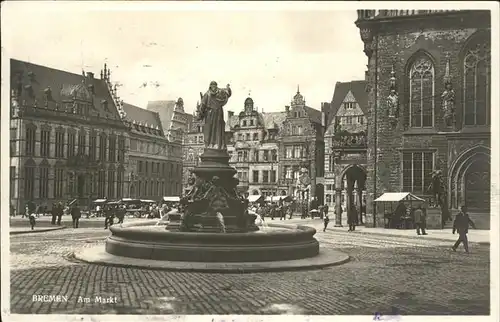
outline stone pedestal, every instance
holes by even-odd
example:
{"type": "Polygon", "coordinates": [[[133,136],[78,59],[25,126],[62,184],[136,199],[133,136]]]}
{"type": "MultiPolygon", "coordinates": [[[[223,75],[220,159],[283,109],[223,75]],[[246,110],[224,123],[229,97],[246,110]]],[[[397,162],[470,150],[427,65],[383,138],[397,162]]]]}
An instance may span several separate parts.
{"type": "Polygon", "coordinates": [[[201,162],[193,171],[196,177],[195,187],[192,193],[183,198],[183,202],[187,204],[185,215],[181,229],[185,231],[214,233],[223,231],[220,221],[217,217],[217,213],[221,213],[224,219],[225,230],[227,233],[236,232],[245,232],[259,230],[254,221],[256,216],[250,216],[247,211],[247,205],[244,198],[237,192],[238,179],[233,177],[237,172],[233,167],[229,166],[229,161],[230,157],[226,150],[218,150],[205,148],[204,153],[200,156],[201,162]]]}
{"type": "Polygon", "coordinates": [[[169,219],[169,221],[167,225],[166,226],[166,230],[173,231],[179,231],[180,229],[181,224],[182,220],[182,213],[172,211],[167,214],[169,219]]]}

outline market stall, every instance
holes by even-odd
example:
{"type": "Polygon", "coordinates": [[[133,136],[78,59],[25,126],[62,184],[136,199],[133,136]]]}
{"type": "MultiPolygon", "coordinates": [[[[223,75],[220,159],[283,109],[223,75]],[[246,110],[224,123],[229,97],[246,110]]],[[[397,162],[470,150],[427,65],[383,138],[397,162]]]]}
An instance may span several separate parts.
{"type": "MultiPolygon", "coordinates": [[[[422,206],[427,202],[424,199],[420,198],[409,192],[391,192],[383,194],[374,201],[382,204],[382,209],[384,217],[384,228],[408,229],[413,228],[413,209],[419,205],[422,206]]],[[[381,209],[378,206],[377,209],[381,209]]]]}

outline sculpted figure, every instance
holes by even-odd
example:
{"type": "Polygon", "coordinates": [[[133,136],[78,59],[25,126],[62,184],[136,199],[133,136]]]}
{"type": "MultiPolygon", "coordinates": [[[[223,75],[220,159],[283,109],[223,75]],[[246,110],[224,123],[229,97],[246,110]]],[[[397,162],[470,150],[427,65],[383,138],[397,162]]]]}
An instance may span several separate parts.
{"type": "Polygon", "coordinates": [[[445,91],[443,92],[441,96],[442,100],[442,107],[444,115],[444,119],[446,126],[450,126],[454,125],[455,119],[455,105],[454,107],[455,99],[455,93],[452,87],[452,86],[451,82],[447,82],[445,91]]]}
{"type": "Polygon", "coordinates": [[[203,129],[205,148],[222,150],[226,149],[225,134],[225,127],[223,107],[227,102],[232,93],[229,83],[225,89],[218,88],[216,82],[212,81],[207,92],[204,95],[200,93],[201,101],[198,112],[198,120],[205,120],[203,129]]]}

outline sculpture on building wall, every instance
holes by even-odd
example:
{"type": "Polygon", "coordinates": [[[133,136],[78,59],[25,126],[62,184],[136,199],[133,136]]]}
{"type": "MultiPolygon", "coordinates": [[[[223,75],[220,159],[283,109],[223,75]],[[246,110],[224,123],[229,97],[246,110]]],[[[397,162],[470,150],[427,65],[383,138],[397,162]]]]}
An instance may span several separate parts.
{"type": "Polygon", "coordinates": [[[390,123],[393,128],[397,125],[398,121],[399,113],[399,96],[397,92],[396,79],[395,75],[394,66],[393,66],[391,71],[390,84],[390,93],[388,97],[387,98],[388,116],[389,120],[390,123]]]}
{"type": "Polygon", "coordinates": [[[449,55],[447,55],[447,59],[445,71],[444,81],[445,89],[441,96],[442,100],[443,119],[446,125],[447,126],[451,126],[455,127],[456,123],[455,112],[455,91],[454,91],[451,77],[450,72],[450,62],[449,55]]]}
{"type": "Polygon", "coordinates": [[[204,120],[203,132],[204,136],[205,148],[221,150],[226,150],[225,133],[225,127],[223,107],[227,102],[232,93],[229,83],[225,89],[218,88],[216,82],[212,81],[208,90],[204,95],[200,93],[201,101],[198,112],[198,120],[204,120]]]}
{"type": "Polygon", "coordinates": [[[306,197],[305,193],[309,191],[310,189],[311,179],[306,168],[303,168],[300,170],[300,174],[297,180],[296,186],[297,190],[300,194],[301,199],[304,200],[306,197]]]}
{"type": "Polygon", "coordinates": [[[434,207],[438,207],[438,206],[442,205],[443,201],[444,201],[445,187],[442,171],[438,169],[439,170],[434,170],[432,173],[432,179],[431,183],[428,188],[428,190],[432,192],[432,195],[434,199],[434,207]]]}

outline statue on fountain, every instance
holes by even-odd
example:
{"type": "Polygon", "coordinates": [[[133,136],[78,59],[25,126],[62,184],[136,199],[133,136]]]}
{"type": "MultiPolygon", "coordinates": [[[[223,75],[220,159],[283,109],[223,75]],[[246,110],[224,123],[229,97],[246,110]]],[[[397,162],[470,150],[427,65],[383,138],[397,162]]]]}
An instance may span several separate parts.
{"type": "Polygon", "coordinates": [[[181,226],[181,231],[200,232],[245,232],[259,230],[254,222],[255,216],[249,215],[246,210],[247,206],[246,199],[236,190],[240,180],[234,177],[236,170],[229,165],[229,156],[225,139],[225,127],[223,106],[227,103],[232,93],[229,85],[224,89],[218,88],[216,81],[211,81],[208,91],[204,94],[200,93],[201,102],[197,109],[197,119],[204,121],[203,132],[205,145],[200,164],[193,171],[194,184],[192,188],[181,200],[185,210],[181,226]],[[224,227],[221,231],[221,221],[224,227]]]}

